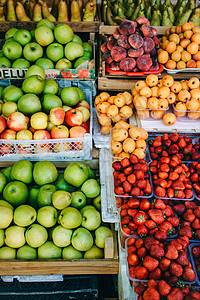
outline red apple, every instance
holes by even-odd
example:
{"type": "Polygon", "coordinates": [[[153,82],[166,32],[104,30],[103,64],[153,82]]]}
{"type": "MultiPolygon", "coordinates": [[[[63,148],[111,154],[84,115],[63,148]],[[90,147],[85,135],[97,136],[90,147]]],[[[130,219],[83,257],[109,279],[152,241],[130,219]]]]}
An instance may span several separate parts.
{"type": "Polygon", "coordinates": [[[84,101],[79,102],[77,106],[78,107],[82,107],[80,106],[86,107],[89,111],[90,109],[90,105],[89,104],[86,100],[82,100],[84,101]]]}
{"type": "Polygon", "coordinates": [[[63,109],[59,107],[55,107],[51,109],[50,112],[50,116],[49,118],[50,122],[54,124],[55,125],[61,125],[64,121],[65,116],[65,112],[64,109],[63,109]]]}
{"type": "Polygon", "coordinates": [[[1,138],[1,139],[5,139],[14,140],[16,136],[16,131],[15,131],[11,129],[6,129],[3,133],[2,131],[1,138]]]}
{"type": "Polygon", "coordinates": [[[87,132],[85,128],[81,126],[75,126],[71,128],[70,128],[69,132],[70,138],[77,138],[84,137],[84,134],[87,132]]]}
{"type": "Polygon", "coordinates": [[[86,129],[86,132],[89,133],[89,126],[86,122],[82,122],[81,126],[86,129]]]}
{"type": "Polygon", "coordinates": [[[83,113],[80,110],[76,109],[72,109],[68,110],[65,114],[65,122],[70,126],[74,126],[81,125],[83,121],[84,115],[83,117],[83,113]]]}
{"type": "Polygon", "coordinates": [[[20,112],[14,112],[10,114],[7,120],[7,126],[11,129],[17,131],[23,130],[25,126],[26,122],[26,120],[25,115],[20,112]]]}
{"type": "Polygon", "coordinates": [[[57,139],[68,138],[69,136],[69,132],[67,127],[63,125],[58,125],[60,126],[55,126],[51,131],[52,140],[53,139],[57,139]]]}
{"type": "Polygon", "coordinates": [[[4,117],[0,116],[0,133],[1,133],[5,130],[6,126],[6,119],[4,117]]]}
{"type": "Polygon", "coordinates": [[[90,116],[90,111],[88,110],[89,109],[83,106],[79,107],[76,108],[81,111],[83,114],[83,122],[87,122],[89,120],[90,116]]]}
{"type": "Polygon", "coordinates": [[[50,133],[46,130],[38,130],[34,133],[33,138],[35,140],[42,140],[51,139],[50,133]]]}

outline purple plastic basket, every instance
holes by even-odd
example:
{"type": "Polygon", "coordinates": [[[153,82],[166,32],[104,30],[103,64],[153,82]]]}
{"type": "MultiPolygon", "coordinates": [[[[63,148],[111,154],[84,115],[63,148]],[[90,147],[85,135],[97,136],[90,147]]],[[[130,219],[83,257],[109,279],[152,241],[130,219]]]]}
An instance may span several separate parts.
{"type": "Polygon", "coordinates": [[[191,256],[191,261],[194,272],[195,270],[196,277],[196,281],[199,286],[200,284],[200,278],[199,278],[197,273],[195,264],[192,252],[192,249],[197,246],[200,246],[200,242],[195,242],[197,243],[192,243],[188,246],[189,252],[190,258],[191,256]]]}

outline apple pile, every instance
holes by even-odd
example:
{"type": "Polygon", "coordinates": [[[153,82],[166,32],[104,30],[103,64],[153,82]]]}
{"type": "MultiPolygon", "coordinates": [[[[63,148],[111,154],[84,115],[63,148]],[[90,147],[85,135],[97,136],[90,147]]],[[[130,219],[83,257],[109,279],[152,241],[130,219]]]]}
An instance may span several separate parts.
{"type": "Polygon", "coordinates": [[[147,287],[143,284],[139,284],[134,288],[134,292],[140,297],[136,298],[139,300],[143,299],[144,300],[154,299],[159,300],[163,298],[165,296],[167,300],[185,299],[186,300],[196,299],[200,299],[200,293],[193,287],[183,284],[180,288],[179,286],[173,287],[166,282],[165,280],[155,281],[154,279],[150,279],[147,283],[147,287]]]}
{"type": "Polygon", "coordinates": [[[191,176],[190,178],[192,182],[194,190],[195,190],[196,194],[199,199],[197,200],[200,200],[200,160],[199,162],[195,161],[197,162],[191,162],[189,165],[189,169],[191,176]]]}
{"type": "Polygon", "coordinates": [[[175,216],[175,215],[171,207],[163,202],[161,199],[155,199],[151,201],[147,199],[143,199],[141,200],[133,198],[128,198],[128,203],[121,205],[120,215],[120,219],[122,234],[125,233],[125,237],[132,235],[144,237],[148,235],[154,236],[157,240],[164,241],[172,235],[176,234],[176,228],[179,224],[179,218],[175,216]]]}
{"type": "Polygon", "coordinates": [[[112,166],[114,170],[113,172],[114,182],[114,191],[115,195],[118,195],[126,197],[131,197],[129,196],[137,197],[141,197],[150,196],[152,193],[152,187],[150,181],[150,174],[148,171],[148,166],[144,159],[139,159],[135,154],[131,154],[129,159],[126,157],[118,161],[113,162],[112,166]]]}
{"type": "Polygon", "coordinates": [[[131,237],[127,239],[127,259],[129,270],[129,274],[132,279],[144,280],[149,279],[160,280],[164,280],[170,285],[176,285],[180,279],[186,282],[195,282],[196,276],[191,264],[188,259],[188,253],[187,248],[189,244],[189,239],[186,235],[181,237],[176,240],[166,241],[158,240],[151,236],[149,236],[144,239],[140,238],[138,239],[131,237]]]}
{"type": "MultiPolygon", "coordinates": [[[[84,137],[84,133],[89,132],[90,110],[90,106],[86,99],[86,95],[80,88],[74,87],[69,87],[59,88],[58,83],[52,79],[45,80],[45,73],[44,69],[36,65],[32,65],[27,72],[21,88],[11,85],[4,88],[1,92],[2,99],[1,104],[0,129],[0,139],[35,140],[71,138],[84,137]]],[[[2,145],[1,154],[11,153],[9,149],[2,145]]],[[[51,145],[44,147],[44,151],[50,151],[52,147],[51,145]]]]}
{"type": "Polygon", "coordinates": [[[107,226],[102,224],[100,211],[101,205],[100,186],[95,178],[95,174],[90,167],[80,162],[76,162],[69,164],[62,174],[58,175],[58,171],[52,163],[47,161],[43,161],[37,162],[33,165],[30,161],[24,160],[20,160],[13,165],[0,171],[0,192],[2,195],[0,202],[0,259],[52,259],[59,258],[68,259],[95,258],[99,259],[104,257],[103,249],[105,244],[105,238],[114,236],[112,232],[107,226]]]}
{"type": "Polygon", "coordinates": [[[114,34],[108,38],[106,42],[101,45],[101,51],[103,54],[103,59],[108,65],[109,63],[110,68],[117,71],[121,70],[127,72],[134,71],[132,72],[144,71],[159,70],[159,65],[157,61],[157,50],[159,43],[157,36],[157,30],[150,26],[150,22],[144,17],[140,17],[136,19],[136,22],[128,20],[123,20],[121,24],[116,28],[114,34]]]}
{"type": "Polygon", "coordinates": [[[87,42],[82,42],[82,40],[79,36],[75,35],[71,27],[66,24],[62,23],[55,25],[47,19],[43,19],[37,23],[36,29],[30,32],[25,29],[20,29],[12,28],[7,31],[5,35],[5,42],[2,47],[0,61],[0,68],[18,68],[27,69],[31,64],[35,64],[44,68],[45,69],[66,69],[77,68],[81,63],[92,60],[93,52],[92,46],[87,42]]]}

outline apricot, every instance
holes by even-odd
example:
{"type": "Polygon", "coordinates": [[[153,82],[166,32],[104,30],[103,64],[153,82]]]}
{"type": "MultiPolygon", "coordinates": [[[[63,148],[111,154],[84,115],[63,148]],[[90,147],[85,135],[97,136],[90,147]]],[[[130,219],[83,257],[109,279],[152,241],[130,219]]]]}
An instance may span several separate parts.
{"type": "Polygon", "coordinates": [[[180,47],[181,45],[184,49],[185,48],[190,44],[190,40],[188,39],[182,39],[180,42],[180,47]]]}
{"type": "Polygon", "coordinates": [[[181,57],[181,53],[180,52],[176,50],[176,51],[173,52],[171,56],[171,59],[177,62],[180,61],[181,57]]]}
{"type": "Polygon", "coordinates": [[[167,98],[169,104],[171,104],[175,103],[176,99],[176,95],[175,94],[171,92],[167,98]]]}
{"type": "Polygon", "coordinates": [[[192,98],[186,101],[186,108],[191,111],[197,111],[197,110],[199,107],[199,102],[196,98],[192,98]]]}
{"type": "Polygon", "coordinates": [[[165,40],[162,44],[162,47],[165,51],[166,49],[166,48],[169,42],[169,40],[165,40]]]}
{"type": "Polygon", "coordinates": [[[132,139],[136,141],[137,140],[141,139],[141,135],[142,133],[140,128],[133,126],[133,127],[129,129],[129,134],[132,139]]]}
{"type": "Polygon", "coordinates": [[[133,109],[129,106],[126,105],[124,106],[120,109],[119,113],[122,118],[130,118],[133,114],[133,109]]]}
{"type": "Polygon", "coordinates": [[[176,116],[172,113],[166,113],[163,117],[163,123],[168,126],[169,126],[173,125],[176,121],[176,116]]]}
{"type": "Polygon", "coordinates": [[[184,32],[188,30],[192,30],[190,29],[192,28],[190,23],[188,22],[186,23],[184,23],[181,27],[182,31],[184,32]]]}
{"type": "Polygon", "coordinates": [[[165,63],[166,68],[171,69],[175,69],[176,67],[176,62],[175,61],[170,59],[171,60],[168,60],[166,64],[165,63]]]}
{"type": "Polygon", "coordinates": [[[171,34],[169,37],[169,41],[173,41],[174,42],[178,45],[180,41],[179,35],[175,33],[171,34]]]}
{"type": "Polygon", "coordinates": [[[146,154],[144,149],[140,148],[136,148],[133,153],[134,154],[140,159],[144,159],[146,154]]]}
{"type": "Polygon", "coordinates": [[[159,53],[158,56],[158,62],[162,64],[165,64],[169,59],[169,55],[167,51],[163,51],[159,53]]]}
{"type": "Polygon", "coordinates": [[[116,117],[112,118],[112,122],[114,123],[119,122],[122,118],[119,113],[116,117]]]}
{"type": "Polygon", "coordinates": [[[193,31],[191,30],[186,30],[184,33],[184,38],[188,39],[192,39],[191,38],[193,35],[193,31]]]}
{"type": "Polygon", "coordinates": [[[200,100],[200,89],[192,89],[190,92],[192,98],[194,98],[198,100],[200,100]]]}
{"type": "Polygon", "coordinates": [[[124,96],[123,97],[122,93],[120,93],[116,95],[114,99],[114,104],[119,108],[120,108],[126,104],[126,100],[124,96]]]}
{"type": "Polygon", "coordinates": [[[182,102],[178,102],[175,107],[176,111],[175,109],[175,113],[177,117],[182,117],[186,115],[186,109],[187,111],[186,104],[182,102]]]}
{"type": "Polygon", "coordinates": [[[191,59],[191,60],[188,61],[186,66],[188,67],[186,68],[196,68],[196,61],[191,59]]]}
{"type": "Polygon", "coordinates": [[[103,126],[106,126],[111,125],[111,119],[105,114],[100,114],[98,119],[99,123],[103,126]]]}
{"type": "Polygon", "coordinates": [[[107,101],[108,103],[113,104],[114,104],[114,100],[115,96],[110,96],[108,100],[107,101]]]}
{"type": "Polygon", "coordinates": [[[154,97],[152,97],[148,99],[147,103],[147,107],[150,109],[154,110],[158,109],[159,105],[159,101],[158,98],[154,97]]]}
{"type": "Polygon", "coordinates": [[[125,96],[126,101],[126,105],[130,105],[133,101],[132,95],[128,92],[126,90],[123,94],[124,98],[125,96]]]}
{"type": "MultiPolygon", "coordinates": [[[[164,50],[161,48],[160,47],[157,51],[157,55],[164,50]]],[[[162,45],[161,44],[161,46],[162,46],[162,45]]]]}
{"type": "Polygon", "coordinates": [[[137,115],[140,117],[138,118],[145,120],[143,119],[148,119],[149,117],[149,110],[137,110],[137,115]]]}
{"type": "Polygon", "coordinates": [[[152,110],[151,113],[151,117],[154,119],[161,119],[162,118],[164,114],[164,110],[152,110]]]}
{"type": "Polygon", "coordinates": [[[170,75],[165,75],[162,80],[164,86],[169,87],[170,87],[174,84],[174,80],[172,76],[170,75]]]}
{"type": "Polygon", "coordinates": [[[187,47],[187,51],[191,54],[194,54],[198,52],[199,46],[198,48],[198,43],[194,42],[190,43],[187,47]]]}
{"type": "Polygon", "coordinates": [[[141,139],[147,140],[148,136],[148,132],[143,128],[140,128],[141,135],[141,139]]]}
{"type": "Polygon", "coordinates": [[[200,33],[194,33],[192,37],[191,36],[191,41],[194,42],[198,43],[199,45],[200,43],[200,33]]]}
{"type": "Polygon", "coordinates": [[[155,86],[151,88],[152,93],[152,97],[158,97],[158,90],[159,90],[158,86],[155,86]]]}
{"type": "Polygon", "coordinates": [[[124,129],[126,128],[121,128],[117,129],[115,127],[112,131],[112,136],[113,140],[120,142],[124,141],[127,137],[128,139],[128,130],[124,129]]]}
{"type": "Polygon", "coordinates": [[[136,147],[136,142],[131,138],[126,138],[128,139],[124,140],[123,144],[122,144],[124,152],[131,154],[135,149],[136,147]]]}
{"type": "Polygon", "coordinates": [[[123,151],[124,152],[121,152],[118,156],[118,157],[123,158],[127,157],[128,159],[130,157],[129,153],[127,153],[123,151]]]}
{"type": "Polygon", "coordinates": [[[187,22],[190,24],[192,30],[195,26],[195,25],[192,21],[187,22]]]}
{"type": "Polygon", "coordinates": [[[190,92],[186,90],[181,90],[178,94],[178,100],[184,102],[185,102],[191,98],[190,92]]]}
{"type": "Polygon", "coordinates": [[[153,87],[157,85],[158,81],[158,76],[153,74],[151,74],[146,77],[146,82],[149,87],[153,87]]]}
{"type": "Polygon", "coordinates": [[[166,51],[171,54],[172,53],[176,50],[176,43],[173,41],[172,41],[168,43],[166,47],[166,51]]]}
{"type": "Polygon", "coordinates": [[[138,96],[136,100],[134,97],[134,104],[137,109],[143,109],[147,108],[147,97],[143,96],[139,96],[139,98],[138,96]]]}
{"type": "Polygon", "coordinates": [[[110,106],[111,105],[107,102],[99,102],[101,103],[97,104],[96,108],[98,112],[99,111],[101,113],[107,113],[107,111],[110,106]]]}
{"type": "Polygon", "coordinates": [[[186,67],[186,63],[183,61],[179,61],[177,64],[177,69],[185,69],[186,67]]]}
{"type": "Polygon", "coordinates": [[[112,125],[108,125],[106,126],[101,126],[101,133],[104,135],[110,134],[112,127],[112,125]]]}
{"type": "Polygon", "coordinates": [[[186,80],[181,80],[181,82],[180,82],[183,90],[189,90],[188,83],[186,80]]]}
{"type": "Polygon", "coordinates": [[[158,109],[167,109],[168,107],[168,100],[163,98],[162,97],[159,101],[159,104],[158,109]]]}
{"type": "Polygon", "coordinates": [[[107,112],[107,114],[111,119],[117,116],[119,112],[118,107],[114,105],[110,105],[109,108],[108,107],[106,114],[107,112]]]}
{"type": "Polygon", "coordinates": [[[188,83],[188,87],[191,89],[197,89],[198,88],[200,83],[198,78],[197,77],[193,77],[189,79],[188,83]]]}
{"type": "Polygon", "coordinates": [[[179,93],[181,91],[182,87],[180,82],[174,82],[174,84],[170,87],[172,88],[170,88],[173,93],[179,93]]]}
{"type": "Polygon", "coordinates": [[[182,46],[178,45],[176,49],[176,51],[179,51],[181,53],[184,49],[182,46]]]}
{"type": "Polygon", "coordinates": [[[200,61],[200,51],[199,51],[193,55],[193,59],[197,61],[200,61]]]}
{"type": "Polygon", "coordinates": [[[111,143],[111,150],[113,154],[118,154],[122,152],[123,148],[121,143],[117,141],[114,141],[114,139],[111,143]]]}
{"type": "Polygon", "coordinates": [[[200,33],[200,28],[196,27],[193,27],[192,30],[194,34],[196,33],[200,33]]]}
{"type": "Polygon", "coordinates": [[[183,31],[182,30],[181,26],[176,26],[176,33],[179,34],[183,31]]]}
{"type": "Polygon", "coordinates": [[[96,105],[100,103],[100,101],[98,95],[95,99],[95,103],[96,105]]]}
{"type": "Polygon", "coordinates": [[[150,87],[145,87],[140,90],[140,95],[143,96],[147,97],[147,98],[151,97],[151,91],[150,87]]]}
{"type": "Polygon", "coordinates": [[[142,88],[147,86],[146,82],[144,81],[137,81],[135,85],[135,88],[139,93],[142,88]]]}
{"type": "Polygon", "coordinates": [[[106,92],[103,92],[98,96],[100,101],[101,102],[107,101],[110,96],[110,94],[106,92]]]}
{"type": "Polygon", "coordinates": [[[187,61],[191,60],[191,54],[188,52],[184,50],[185,51],[182,51],[181,55],[181,59],[183,62],[187,62],[187,61]]]}
{"type": "Polygon", "coordinates": [[[146,150],[147,145],[145,140],[141,138],[142,139],[140,139],[135,142],[135,146],[137,146],[134,148],[141,148],[145,150],[146,150]]]}
{"type": "Polygon", "coordinates": [[[168,97],[170,93],[170,89],[168,87],[164,86],[160,88],[159,87],[158,96],[161,98],[167,98],[168,97]]]}

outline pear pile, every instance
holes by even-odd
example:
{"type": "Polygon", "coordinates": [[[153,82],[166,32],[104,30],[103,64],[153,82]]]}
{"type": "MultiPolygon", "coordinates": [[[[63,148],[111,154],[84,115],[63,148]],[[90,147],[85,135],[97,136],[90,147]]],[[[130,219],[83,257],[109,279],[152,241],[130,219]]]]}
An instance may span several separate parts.
{"type": "Polygon", "coordinates": [[[104,257],[105,238],[113,236],[112,231],[102,222],[100,208],[101,210],[101,201],[99,181],[94,172],[89,166],[80,162],[74,162],[68,165],[66,169],[59,174],[57,169],[50,161],[41,161],[33,164],[29,161],[25,160],[20,160],[12,166],[2,169],[0,173],[0,191],[1,195],[0,206],[0,259],[61,259],[100,259],[104,257]],[[81,175],[77,178],[77,172],[81,175]]]}
{"type": "Polygon", "coordinates": [[[195,0],[178,0],[176,4],[172,4],[171,0],[166,0],[161,5],[161,0],[103,0],[102,12],[104,23],[108,25],[119,25],[124,19],[128,19],[134,21],[139,17],[143,17],[147,18],[150,22],[150,26],[164,26],[181,25],[191,20],[196,26],[200,26],[200,8],[196,8],[195,0]]]}
{"type": "Polygon", "coordinates": [[[94,21],[96,14],[96,0],[88,0],[84,8],[82,0],[74,0],[70,1],[60,0],[54,0],[52,6],[51,11],[46,2],[42,0],[22,0],[15,3],[14,0],[0,0],[0,21],[35,21],[37,22],[43,19],[47,19],[53,22],[59,21],[57,22],[78,22],[83,21],[90,22],[94,21]]]}

